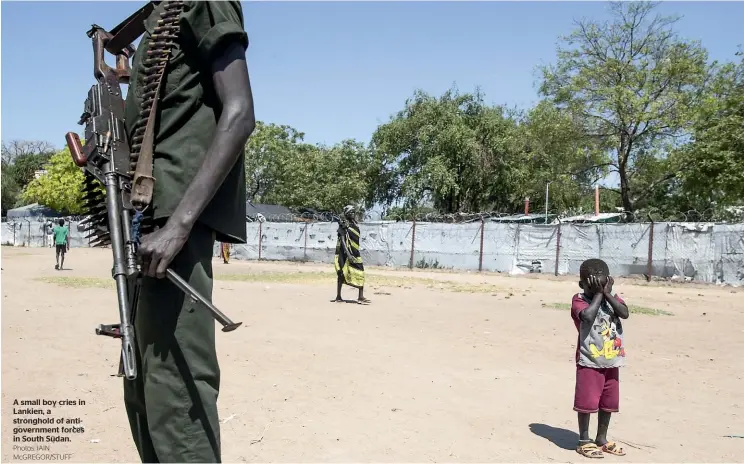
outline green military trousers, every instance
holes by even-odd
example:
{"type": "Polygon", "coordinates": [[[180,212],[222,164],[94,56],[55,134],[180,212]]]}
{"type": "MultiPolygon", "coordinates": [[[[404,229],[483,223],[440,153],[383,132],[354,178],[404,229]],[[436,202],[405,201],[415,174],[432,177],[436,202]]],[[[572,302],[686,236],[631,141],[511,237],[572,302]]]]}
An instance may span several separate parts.
{"type": "MultiPolygon", "coordinates": [[[[166,279],[143,278],[134,321],[138,375],[134,381],[124,380],[124,400],[134,440],[142,462],[221,462],[219,423],[217,405],[220,377],[215,342],[215,322],[209,311],[200,307],[166,279]]],[[[212,257],[215,238],[213,231],[198,222],[184,247],[171,264],[171,268],[207,299],[212,300],[212,257]]]]}

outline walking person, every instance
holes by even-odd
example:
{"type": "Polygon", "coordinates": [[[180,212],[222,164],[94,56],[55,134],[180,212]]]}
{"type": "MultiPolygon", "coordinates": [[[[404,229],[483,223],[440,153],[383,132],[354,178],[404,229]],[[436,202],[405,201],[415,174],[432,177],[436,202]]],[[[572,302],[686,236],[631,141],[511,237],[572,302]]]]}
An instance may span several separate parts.
{"type": "Polygon", "coordinates": [[[46,242],[46,246],[50,247],[51,248],[55,246],[54,242],[53,229],[54,225],[50,220],[45,226],[46,238],[47,238],[46,242]]]}
{"type": "Polygon", "coordinates": [[[52,232],[53,240],[56,250],[56,259],[55,270],[62,270],[64,264],[65,254],[69,249],[69,228],[65,224],[64,219],[59,219],[58,225],[53,228],[52,232]]]}
{"type": "Polygon", "coordinates": [[[355,218],[355,208],[351,205],[347,205],[344,209],[343,218],[339,218],[338,236],[334,260],[334,266],[337,273],[337,294],[333,302],[344,302],[341,295],[341,288],[345,284],[359,289],[357,302],[360,304],[368,304],[372,302],[369,299],[365,298],[363,293],[365,280],[364,267],[360,249],[360,228],[355,218]]]}

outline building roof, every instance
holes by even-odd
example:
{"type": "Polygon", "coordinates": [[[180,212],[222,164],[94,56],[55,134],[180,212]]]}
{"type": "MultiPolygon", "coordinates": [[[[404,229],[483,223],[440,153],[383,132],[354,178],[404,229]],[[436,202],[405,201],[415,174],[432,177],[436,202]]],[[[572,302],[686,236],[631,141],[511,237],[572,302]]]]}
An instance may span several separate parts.
{"type": "Polygon", "coordinates": [[[48,207],[36,203],[13,209],[7,211],[7,219],[15,219],[35,217],[39,218],[42,217],[63,217],[65,215],[48,207]]]}
{"type": "Polygon", "coordinates": [[[588,214],[564,218],[560,222],[587,223],[618,223],[623,221],[626,215],[625,213],[599,213],[598,215],[592,214],[588,214]]]}

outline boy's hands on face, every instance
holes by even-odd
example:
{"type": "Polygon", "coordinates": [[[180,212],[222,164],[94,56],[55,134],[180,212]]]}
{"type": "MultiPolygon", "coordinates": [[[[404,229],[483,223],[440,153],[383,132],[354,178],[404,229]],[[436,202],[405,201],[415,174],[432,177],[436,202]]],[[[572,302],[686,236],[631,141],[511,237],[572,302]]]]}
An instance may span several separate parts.
{"type": "Polygon", "coordinates": [[[598,276],[591,275],[587,278],[588,290],[594,295],[599,295],[603,294],[603,290],[598,276]]]}
{"type": "Polygon", "coordinates": [[[614,282],[614,279],[610,276],[608,276],[607,279],[605,286],[604,284],[603,293],[606,295],[611,295],[614,282]]]}

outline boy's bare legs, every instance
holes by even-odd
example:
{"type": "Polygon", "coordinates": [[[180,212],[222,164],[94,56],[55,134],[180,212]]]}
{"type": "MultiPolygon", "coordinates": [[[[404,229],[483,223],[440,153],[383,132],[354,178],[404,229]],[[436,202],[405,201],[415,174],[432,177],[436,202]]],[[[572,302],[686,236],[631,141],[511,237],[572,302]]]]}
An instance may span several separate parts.
{"type": "Polygon", "coordinates": [[[579,439],[580,443],[584,443],[591,442],[589,435],[589,427],[591,415],[587,413],[578,412],[579,439]]]}
{"type": "MultiPolygon", "coordinates": [[[[611,416],[610,412],[600,410],[598,414],[598,425],[597,434],[595,442],[597,445],[601,447],[608,443],[607,436],[608,429],[610,422],[611,416]]],[[[588,431],[587,434],[588,437],[588,431]]]]}

